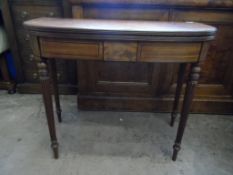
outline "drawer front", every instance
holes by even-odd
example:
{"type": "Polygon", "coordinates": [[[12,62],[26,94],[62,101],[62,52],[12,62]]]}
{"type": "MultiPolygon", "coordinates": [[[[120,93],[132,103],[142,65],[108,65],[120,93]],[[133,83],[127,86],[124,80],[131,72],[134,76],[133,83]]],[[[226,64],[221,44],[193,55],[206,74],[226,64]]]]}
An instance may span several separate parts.
{"type": "Polygon", "coordinates": [[[40,41],[41,53],[42,57],[51,58],[73,59],[88,60],[94,60],[117,61],[129,61],[152,62],[193,62],[198,61],[202,43],[187,43],[159,42],[151,43],[153,42],[145,43],[128,42],[114,41],[105,41],[103,45],[101,41],[87,41],[65,40],[61,39],[41,38],[40,41]]]}
{"type": "Polygon", "coordinates": [[[135,42],[104,42],[104,60],[109,61],[136,61],[137,51],[137,43],[135,42]]]}
{"type": "Polygon", "coordinates": [[[22,5],[13,5],[12,8],[13,17],[16,25],[22,27],[23,22],[30,19],[41,17],[60,17],[61,15],[61,13],[59,7],[53,6],[40,6],[22,5]]]}
{"type": "Polygon", "coordinates": [[[93,41],[88,42],[88,41],[65,40],[61,39],[56,39],[42,38],[40,39],[41,51],[41,55],[48,58],[60,58],[67,59],[67,57],[70,59],[77,59],[77,58],[85,60],[102,60],[103,58],[103,46],[102,42],[97,42],[93,41]]]}
{"type": "Polygon", "coordinates": [[[166,43],[160,42],[162,43],[139,43],[138,48],[138,56],[137,60],[139,61],[146,62],[151,62],[155,61],[160,62],[194,62],[198,60],[201,47],[201,43],[166,43]]]}
{"type": "Polygon", "coordinates": [[[211,23],[233,23],[233,13],[229,12],[221,12],[212,11],[194,10],[174,10],[172,13],[172,20],[175,21],[193,21],[211,23]]]}

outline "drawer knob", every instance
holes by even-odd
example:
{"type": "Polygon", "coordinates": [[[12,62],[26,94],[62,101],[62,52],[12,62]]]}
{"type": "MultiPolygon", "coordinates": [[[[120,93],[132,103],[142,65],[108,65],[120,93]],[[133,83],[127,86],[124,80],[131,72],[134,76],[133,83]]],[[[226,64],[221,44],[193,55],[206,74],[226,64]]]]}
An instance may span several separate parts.
{"type": "Polygon", "coordinates": [[[25,39],[27,41],[29,41],[30,37],[30,35],[28,34],[26,34],[25,39]]]}
{"type": "Polygon", "coordinates": [[[33,79],[37,79],[38,78],[38,74],[37,73],[33,73],[33,79]]]}
{"type": "Polygon", "coordinates": [[[54,12],[49,12],[48,15],[48,17],[54,17],[55,16],[54,12]]]}
{"type": "Polygon", "coordinates": [[[59,73],[57,73],[57,79],[60,80],[61,78],[61,74],[59,73]]]}
{"type": "Polygon", "coordinates": [[[25,18],[30,14],[26,11],[22,11],[21,16],[23,18],[25,18]]]}
{"type": "Polygon", "coordinates": [[[33,61],[35,57],[34,56],[33,54],[30,54],[29,59],[31,61],[33,61]]]}

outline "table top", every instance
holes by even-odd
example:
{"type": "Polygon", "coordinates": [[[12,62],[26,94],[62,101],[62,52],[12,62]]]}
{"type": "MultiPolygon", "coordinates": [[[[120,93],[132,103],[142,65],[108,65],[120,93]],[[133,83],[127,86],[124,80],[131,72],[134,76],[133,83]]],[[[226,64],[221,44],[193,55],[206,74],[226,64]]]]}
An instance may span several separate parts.
{"type": "Polygon", "coordinates": [[[122,20],[110,20],[88,19],[76,19],[54,18],[44,18],[40,18],[34,19],[24,22],[24,25],[29,29],[35,31],[57,31],[67,33],[72,32],[76,33],[80,33],[111,34],[116,33],[114,34],[141,35],[166,36],[211,36],[215,34],[216,28],[211,26],[200,23],[190,22],[172,22],[150,21],[144,21],[122,20]]]}

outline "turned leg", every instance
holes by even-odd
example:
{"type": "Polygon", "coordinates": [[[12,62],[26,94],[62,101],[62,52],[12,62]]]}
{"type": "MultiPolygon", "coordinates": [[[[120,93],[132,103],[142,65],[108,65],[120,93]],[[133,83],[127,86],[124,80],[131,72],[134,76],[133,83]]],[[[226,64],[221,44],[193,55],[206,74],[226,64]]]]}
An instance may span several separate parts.
{"type": "Polygon", "coordinates": [[[51,146],[53,150],[54,156],[54,158],[58,159],[58,144],[56,134],[55,122],[54,117],[52,100],[52,96],[50,84],[50,79],[48,73],[48,69],[47,64],[45,61],[41,61],[43,62],[38,63],[38,70],[40,78],[41,84],[41,90],[42,92],[45,109],[48,125],[51,141],[51,146]]]}
{"type": "Polygon", "coordinates": [[[177,79],[177,83],[175,97],[173,105],[172,113],[171,114],[171,118],[170,125],[173,126],[178,113],[178,109],[180,97],[182,90],[182,86],[184,81],[186,66],[188,65],[185,63],[181,63],[179,67],[178,77],[177,79]]]}
{"type": "Polygon", "coordinates": [[[189,78],[187,82],[186,90],[184,98],[182,110],[179,124],[176,138],[175,143],[173,147],[173,153],[172,160],[175,161],[177,157],[178,152],[180,149],[180,147],[182,139],[187,121],[190,108],[194,92],[195,87],[198,82],[200,72],[200,68],[198,63],[194,63],[191,65],[191,69],[189,74],[189,78]]]}
{"type": "Polygon", "coordinates": [[[52,85],[54,96],[56,107],[56,111],[59,123],[60,122],[62,122],[61,113],[60,101],[59,96],[59,91],[57,81],[57,76],[56,61],[54,59],[50,59],[49,61],[48,59],[49,69],[50,77],[52,85]]]}

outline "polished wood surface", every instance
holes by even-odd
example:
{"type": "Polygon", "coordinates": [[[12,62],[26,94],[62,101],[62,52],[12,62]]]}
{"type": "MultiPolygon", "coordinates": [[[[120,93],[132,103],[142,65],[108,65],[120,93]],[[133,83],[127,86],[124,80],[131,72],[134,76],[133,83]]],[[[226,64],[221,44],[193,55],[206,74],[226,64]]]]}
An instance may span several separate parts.
{"type": "Polygon", "coordinates": [[[64,39],[53,39],[41,38],[40,40],[41,46],[42,44],[41,50],[42,56],[47,57],[53,57],[66,59],[67,57],[75,59],[78,57],[81,59],[88,60],[100,60],[102,59],[103,51],[102,49],[103,47],[101,42],[93,41],[95,42],[80,41],[64,39]]]}
{"type": "MultiPolygon", "coordinates": [[[[55,98],[57,114],[61,123],[61,111],[56,80],[56,69],[54,59],[58,58],[73,59],[80,61],[89,61],[88,57],[93,57],[93,53],[98,57],[100,62],[121,61],[138,63],[137,62],[143,63],[148,62],[155,63],[159,62],[164,63],[170,62],[172,63],[176,62],[181,64],[177,82],[176,94],[171,119],[171,126],[174,122],[175,116],[178,111],[179,100],[185,75],[186,66],[183,62],[191,64],[187,82],[176,139],[173,148],[172,160],[175,161],[181,146],[182,139],[186,125],[194,94],[197,83],[200,76],[200,65],[205,59],[208,49],[209,40],[215,37],[216,28],[206,25],[190,23],[156,22],[148,22],[127,21],[127,25],[124,29],[125,21],[113,20],[80,20],[60,19],[40,18],[24,22],[24,24],[32,36],[32,48],[35,55],[39,57],[38,72],[40,76],[42,92],[51,140],[51,145],[54,154],[54,158],[58,158],[58,144],[54,119],[53,105],[52,103],[50,82],[52,81],[55,98]],[[152,40],[148,38],[148,31],[150,25],[150,36],[152,40]],[[176,30],[170,30],[173,25],[176,30]],[[112,24],[111,28],[106,24],[112,24]],[[82,43],[79,38],[83,39],[82,43]],[[137,29],[130,29],[134,27],[137,29]]],[[[162,78],[167,77],[163,73],[162,78]]],[[[83,77],[84,80],[90,77],[83,77]]]]}
{"type": "Polygon", "coordinates": [[[214,27],[199,23],[187,22],[186,23],[182,22],[154,22],[148,21],[116,20],[102,20],[80,19],[72,19],[50,18],[37,18],[24,22],[24,25],[31,30],[39,31],[42,30],[46,30],[50,31],[57,30],[64,32],[69,32],[71,31],[75,33],[86,33],[103,34],[107,33],[114,34],[116,31],[116,34],[132,34],[162,36],[210,36],[216,32],[216,28],[214,27]]]}

